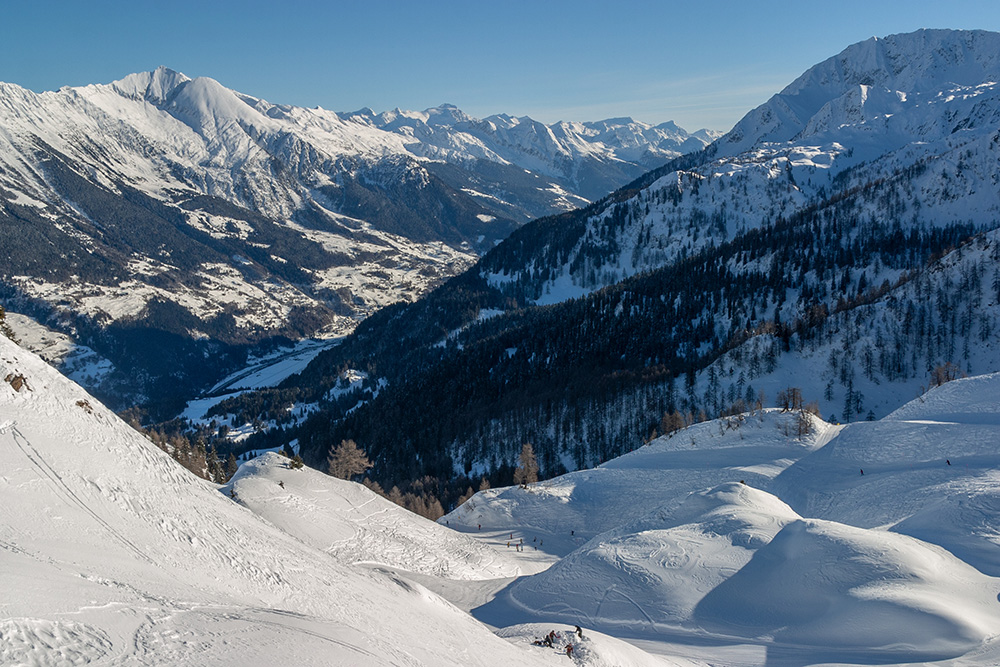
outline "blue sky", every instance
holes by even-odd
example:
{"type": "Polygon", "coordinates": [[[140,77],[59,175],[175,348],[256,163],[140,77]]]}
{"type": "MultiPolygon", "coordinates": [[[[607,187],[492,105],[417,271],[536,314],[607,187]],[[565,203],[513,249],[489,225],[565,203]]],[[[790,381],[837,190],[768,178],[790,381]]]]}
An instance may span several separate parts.
{"type": "Polygon", "coordinates": [[[673,120],[690,131],[704,127],[724,130],[812,65],[863,39],[927,27],[1000,30],[1000,2],[984,0],[789,2],[743,0],[735,2],[545,0],[486,2],[355,0],[351,2],[230,0],[112,1],[0,0],[4,26],[0,47],[0,79],[38,91],[110,81],[163,64],[192,76],[209,76],[234,89],[275,102],[345,111],[367,106],[379,111],[393,108],[422,109],[448,101],[479,118],[495,113],[525,114],[546,122],[629,116],[651,123],[673,120]]]}

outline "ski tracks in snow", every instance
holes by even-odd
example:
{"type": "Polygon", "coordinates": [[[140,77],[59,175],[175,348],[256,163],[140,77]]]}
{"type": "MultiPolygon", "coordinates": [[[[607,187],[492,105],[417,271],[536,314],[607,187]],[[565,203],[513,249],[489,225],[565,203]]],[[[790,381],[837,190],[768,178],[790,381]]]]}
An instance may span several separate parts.
{"type": "Polygon", "coordinates": [[[48,464],[37,449],[31,444],[30,440],[19,431],[16,426],[11,426],[8,431],[15,445],[41,475],[48,480],[55,491],[69,505],[76,506],[101,526],[114,538],[146,562],[156,565],[155,561],[124,535],[105,520],[73,491],[58,472],[48,464]]]}

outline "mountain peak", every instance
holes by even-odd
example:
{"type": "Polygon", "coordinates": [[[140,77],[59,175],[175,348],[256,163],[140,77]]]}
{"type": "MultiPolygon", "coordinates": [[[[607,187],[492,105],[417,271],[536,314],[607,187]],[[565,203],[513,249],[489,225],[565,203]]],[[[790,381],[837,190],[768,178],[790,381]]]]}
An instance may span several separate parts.
{"type": "Polygon", "coordinates": [[[133,99],[144,99],[154,104],[163,104],[177,88],[191,80],[184,74],[161,65],[152,71],[134,73],[110,84],[115,91],[124,96],[133,99]]]}
{"type": "Polygon", "coordinates": [[[956,86],[971,86],[1000,79],[1000,32],[925,29],[914,32],[869,39],[849,46],[840,53],[810,68],[764,104],[748,113],[720,143],[726,154],[735,154],[763,142],[788,141],[804,130],[812,118],[831,102],[864,86],[908,94],[927,94],[956,86]]]}

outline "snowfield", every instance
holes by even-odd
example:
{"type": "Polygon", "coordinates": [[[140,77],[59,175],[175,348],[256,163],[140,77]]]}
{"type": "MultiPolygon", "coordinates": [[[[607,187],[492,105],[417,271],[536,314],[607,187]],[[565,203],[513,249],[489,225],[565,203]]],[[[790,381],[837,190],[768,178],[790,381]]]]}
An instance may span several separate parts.
{"type": "Polygon", "coordinates": [[[23,376],[27,382],[18,392],[8,383],[0,384],[0,448],[6,461],[0,480],[0,591],[0,664],[268,665],[281,664],[495,664],[502,662],[545,664],[499,638],[439,597],[384,570],[355,568],[283,531],[213,486],[192,476],[76,386],[38,358],[0,339],[0,377],[23,376]]]}
{"type": "Polygon", "coordinates": [[[600,466],[522,488],[492,489],[479,493],[444,519],[451,524],[544,535],[544,548],[562,557],[551,568],[514,582],[472,613],[496,625],[515,620],[576,622],[632,641],[646,649],[706,661],[697,664],[892,664],[900,663],[997,664],[1000,627],[998,459],[994,447],[1000,436],[1000,374],[953,381],[900,408],[881,421],[835,426],[813,419],[813,432],[800,440],[793,435],[794,414],[771,410],[694,425],[600,466]],[[717,663],[719,646],[735,651],[717,663]],[[763,659],[752,646],[764,648],[763,659]]]}
{"type": "Polygon", "coordinates": [[[444,578],[478,580],[517,576],[522,573],[517,564],[504,554],[472,538],[421,518],[378,495],[362,485],[334,478],[312,469],[289,470],[282,455],[269,453],[243,464],[230,482],[222,488],[224,493],[235,492],[241,504],[303,542],[327,552],[344,564],[374,563],[412,572],[440,576],[444,578]]]}

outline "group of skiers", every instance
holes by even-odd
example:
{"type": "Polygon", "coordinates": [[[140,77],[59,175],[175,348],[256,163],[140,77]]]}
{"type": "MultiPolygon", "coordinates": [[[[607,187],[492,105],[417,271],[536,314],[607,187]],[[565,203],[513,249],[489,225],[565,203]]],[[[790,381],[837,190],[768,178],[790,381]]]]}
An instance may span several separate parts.
{"type": "MultiPolygon", "coordinates": [[[[523,538],[518,538],[518,541],[514,544],[516,551],[523,552],[523,538]]],[[[535,536],[532,541],[538,544],[533,548],[537,551],[539,546],[544,546],[544,540],[540,540],[535,536]]],[[[507,541],[506,545],[508,549],[511,545],[513,538],[513,533],[511,533],[511,539],[507,541]]]]}
{"type": "MultiPolygon", "coordinates": [[[[563,639],[562,634],[552,629],[544,638],[535,640],[531,643],[538,646],[545,646],[551,648],[557,648],[557,645],[562,643],[563,639]]],[[[574,649],[571,634],[564,648],[567,656],[572,658],[574,649]]],[[[581,641],[583,638],[583,632],[581,626],[575,625],[575,633],[581,641]]]]}

